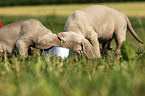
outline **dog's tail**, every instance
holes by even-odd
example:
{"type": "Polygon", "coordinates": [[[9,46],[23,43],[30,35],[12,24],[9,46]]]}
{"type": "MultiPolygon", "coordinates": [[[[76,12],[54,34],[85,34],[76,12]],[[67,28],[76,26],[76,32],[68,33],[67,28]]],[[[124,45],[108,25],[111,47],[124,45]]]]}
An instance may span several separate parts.
{"type": "Polygon", "coordinates": [[[138,36],[135,32],[132,26],[131,25],[131,24],[127,16],[125,16],[125,17],[127,21],[127,27],[130,32],[134,37],[137,41],[143,44],[144,43],[138,36]]]}

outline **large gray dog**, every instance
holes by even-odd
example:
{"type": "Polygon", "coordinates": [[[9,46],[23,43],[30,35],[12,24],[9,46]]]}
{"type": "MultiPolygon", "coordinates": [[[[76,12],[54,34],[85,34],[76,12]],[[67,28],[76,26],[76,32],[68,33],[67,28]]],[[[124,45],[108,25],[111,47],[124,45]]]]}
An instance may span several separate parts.
{"type": "Polygon", "coordinates": [[[106,6],[99,5],[96,5],[92,6],[78,10],[71,14],[68,18],[65,25],[64,30],[66,32],[62,32],[58,34],[58,36],[62,42],[62,46],[66,47],[79,53],[82,49],[88,58],[100,57],[101,55],[100,56],[99,42],[102,43],[102,53],[103,53],[108,49],[110,48],[110,42],[114,37],[117,45],[117,52],[115,53],[120,53],[120,48],[122,44],[122,42],[126,40],[126,30],[127,28],[136,39],[137,40],[141,43],[143,43],[143,42],[137,35],[133,29],[127,16],[122,13],[115,10],[111,8],[106,7],[106,6]]]}
{"type": "Polygon", "coordinates": [[[43,49],[47,49],[53,46],[59,46],[60,41],[59,40],[57,37],[57,35],[52,33],[50,30],[43,26],[41,22],[35,19],[27,19],[29,20],[20,21],[13,23],[9,24],[5,26],[0,29],[0,50],[1,52],[5,52],[12,53],[12,52],[15,46],[17,50],[18,49],[21,55],[26,56],[28,55],[28,49],[31,45],[32,46],[36,48],[43,49]]]}

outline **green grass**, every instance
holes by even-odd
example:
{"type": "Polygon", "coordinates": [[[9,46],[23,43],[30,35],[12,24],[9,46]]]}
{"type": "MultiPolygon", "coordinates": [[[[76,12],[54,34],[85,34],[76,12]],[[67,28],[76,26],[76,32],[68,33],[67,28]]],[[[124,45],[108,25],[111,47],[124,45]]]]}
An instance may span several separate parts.
{"type": "MultiPolygon", "coordinates": [[[[121,58],[117,58],[114,54],[116,46],[113,41],[111,45],[113,49],[108,56],[97,59],[89,59],[84,56],[78,56],[78,58],[71,57],[64,60],[56,57],[46,56],[38,56],[35,54],[24,59],[19,56],[14,58],[14,55],[10,61],[6,58],[2,61],[0,59],[0,96],[144,96],[145,92],[145,56],[144,45],[139,44],[128,31],[127,34],[127,42],[132,50],[136,52],[131,56],[137,56],[128,58],[135,58],[135,60],[128,60],[121,58]]],[[[33,18],[40,20],[44,25],[55,33],[63,31],[63,27],[67,18],[67,17],[52,15],[54,16],[14,16],[16,17],[10,16],[0,16],[3,25],[17,21],[26,19],[33,18]]],[[[136,17],[130,17],[130,22],[131,20],[132,25],[137,33],[142,39],[144,38],[143,33],[143,28],[145,28],[145,18],[140,18],[142,22],[142,28],[136,17]]],[[[125,51],[128,57],[131,51],[125,51]]],[[[124,49],[128,50],[128,48],[124,49]]]]}

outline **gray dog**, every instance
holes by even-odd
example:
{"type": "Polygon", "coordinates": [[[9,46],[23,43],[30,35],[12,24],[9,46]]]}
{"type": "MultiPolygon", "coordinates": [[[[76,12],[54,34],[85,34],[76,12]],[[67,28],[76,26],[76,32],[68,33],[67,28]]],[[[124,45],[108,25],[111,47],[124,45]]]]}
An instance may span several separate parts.
{"type": "Polygon", "coordinates": [[[126,40],[126,31],[127,27],[128,29],[135,38],[137,40],[141,43],[143,43],[143,42],[137,35],[133,29],[129,20],[127,16],[122,13],[115,10],[111,8],[106,7],[106,6],[99,5],[95,5],[93,6],[92,6],[78,10],[71,14],[68,18],[65,25],[64,30],[66,32],[62,32],[58,34],[59,39],[60,38],[62,45],[63,46],[70,49],[75,51],[79,53],[83,50],[83,51],[88,58],[100,57],[101,55],[100,56],[99,42],[102,43],[102,54],[104,54],[106,50],[110,48],[110,44],[112,39],[115,38],[115,39],[117,46],[117,50],[116,54],[120,54],[120,48],[122,44],[122,42],[126,40]]]}
{"type": "Polygon", "coordinates": [[[13,23],[9,24],[5,26],[0,29],[0,51],[3,52],[7,52],[11,54],[15,46],[18,51],[19,49],[20,54],[24,56],[27,56],[28,54],[28,49],[31,45],[32,46],[36,48],[43,49],[47,49],[53,46],[59,46],[60,41],[57,37],[57,35],[52,33],[50,30],[43,26],[41,22],[37,20],[33,19],[27,19],[29,20],[20,21],[13,23]]]}

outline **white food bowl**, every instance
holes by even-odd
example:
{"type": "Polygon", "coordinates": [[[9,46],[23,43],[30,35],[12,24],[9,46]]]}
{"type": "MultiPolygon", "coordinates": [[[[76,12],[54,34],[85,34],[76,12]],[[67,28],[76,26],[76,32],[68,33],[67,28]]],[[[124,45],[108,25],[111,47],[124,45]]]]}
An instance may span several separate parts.
{"type": "Polygon", "coordinates": [[[45,51],[44,50],[43,55],[49,54],[50,55],[55,55],[62,58],[63,59],[68,57],[69,53],[69,49],[62,47],[58,47],[56,46],[51,49],[47,51],[45,51]]]}

